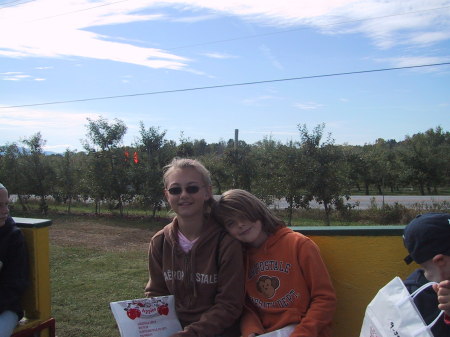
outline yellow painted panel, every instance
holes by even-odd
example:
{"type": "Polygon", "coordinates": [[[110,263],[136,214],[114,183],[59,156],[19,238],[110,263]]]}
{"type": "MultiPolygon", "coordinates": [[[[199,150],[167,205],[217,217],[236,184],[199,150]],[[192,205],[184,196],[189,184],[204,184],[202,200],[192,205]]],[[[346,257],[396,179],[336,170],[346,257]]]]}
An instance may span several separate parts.
{"type": "Polygon", "coordinates": [[[379,289],[396,276],[404,278],[418,266],[414,265],[406,265],[402,259],[408,254],[403,245],[401,236],[311,236],[311,239],[319,246],[323,258],[327,266],[337,293],[338,303],[334,324],[334,337],[359,337],[360,330],[366,307],[379,289]]]}
{"type": "MultiPolygon", "coordinates": [[[[33,227],[31,228],[21,228],[26,240],[29,253],[31,286],[26,291],[23,302],[26,317],[32,320],[44,321],[51,317],[51,297],[50,280],[49,257],[49,227],[33,227]]],[[[41,335],[43,337],[48,336],[48,331],[43,331],[41,335]]]]}

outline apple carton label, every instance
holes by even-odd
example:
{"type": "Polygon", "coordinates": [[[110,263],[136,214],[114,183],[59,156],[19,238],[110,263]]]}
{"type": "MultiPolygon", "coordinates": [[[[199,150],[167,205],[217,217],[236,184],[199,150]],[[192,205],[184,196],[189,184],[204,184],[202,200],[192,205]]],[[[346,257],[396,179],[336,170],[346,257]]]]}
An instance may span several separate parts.
{"type": "Polygon", "coordinates": [[[182,330],[181,326],[177,318],[175,310],[174,299],[172,295],[164,296],[149,298],[137,299],[114,302],[109,303],[120,332],[121,337],[168,337],[174,333],[182,330]]]}

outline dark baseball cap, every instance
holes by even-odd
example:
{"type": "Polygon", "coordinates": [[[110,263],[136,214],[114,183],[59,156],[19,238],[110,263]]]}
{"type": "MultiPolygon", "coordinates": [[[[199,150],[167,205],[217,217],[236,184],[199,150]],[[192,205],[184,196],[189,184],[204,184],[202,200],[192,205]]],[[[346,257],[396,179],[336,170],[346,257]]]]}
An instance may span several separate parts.
{"type": "Polygon", "coordinates": [[[427,213],[425,214],[419,215],[414,219],[405,227],[403,237],[404,244],[409,253],[409,255],[404,259],[407,264],[409,264],[413,261],[420,264],[429,260],[438,254],[450,255],[450,213],[427,213]]]}

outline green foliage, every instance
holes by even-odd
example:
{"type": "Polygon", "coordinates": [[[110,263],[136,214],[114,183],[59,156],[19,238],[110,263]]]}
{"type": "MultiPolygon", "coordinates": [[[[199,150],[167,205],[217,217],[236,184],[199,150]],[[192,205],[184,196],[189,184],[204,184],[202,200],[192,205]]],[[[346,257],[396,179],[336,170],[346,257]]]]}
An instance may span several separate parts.
{"type": "MultiPolygon", "coordinates": [[[[23,142],[24,148],[14,143],[0,146],[0,181],[7,186],[11,194],[16,194],[22,210],[27,210],[32,200],[39,199],[41,212],[46,212],[49,208],[64,205],[68,213],[73,211],[71,205],[93,200],[92,207],[98,215],[102,212],[125,215],[132,212],[131,207],[145,209],[155,217],[164,206],[162,175],[163,167],[175,156],[192,157],[200,160],[210,170],[215,193],[219,194],[231,188],[241,188],[250,191],[270,205],[280,198],[287,202],[287,223],[293,221],[295,210],[308,209],[312,200],[318,201],[325,208],[324,219],[326,223],[337,220],[352,221],[358,211],[346,202],[349,194],[385,195],[406,194],[450,194],[450,133],[439,127],[409,136],[402,141],[378,139],[373,143],[362,146],[336,145],[330,134],[325,135],[325,124],[319,124],[309,132],[307,125],[298,125],[299,137],[285,144],[267,137],[253,144],[248,144],[244,141],[231,139],[209,144],[204,139],[192,140],[181,134],[178,142],[165,139],[166,132],[152,126],[147,129],[141,121],[139,138],[130,146],[123,146],[122,142],[127,129],[124,123],[116,119],[110,122],[101,116],[98,120],[88,119],[86,139],[84,143],[85,152],[66,151],[63,155],[44,155],[43,150],[45,142],[39,132],[23,142]],[[55,200],[55,204],[50,204],[50,196],[55,200]]],[[[400,210],[385,210],[390,214],[400,210]]]]}
{"type": "Polygon", "coordinates": [[[333,208],[337,206],[342,208],[343,202],[342,198],[349,199],[349,183],[347,167],[341,148],[334,145],[334,141],[329,134],[325,141],[322,140],[325,124],[318,125],[310,134],[305,124],[299,127],[301,138],[300,148],[303,157],[305,182],[305,186],[306,192],[302,202],[308,202],[313,199],[324,206],[325,212],[325,220],[326,224],[330,225],[330,214],[333,208]]]}
{"type": "Polygon", "coordinates": [[[426,190],[429,194],[436,193],[438,187],[449,183],[450,163],[449,152],[450,154],[450,132],[444,132],[440,126],[434,130],[430,129],[423,133],[419,133],[412,136],[408,136],[402,146],[400,153],[406,169],[404,175],[404,180],[410,184],[418,186],[422,195],[424,195],[426,190]]]}

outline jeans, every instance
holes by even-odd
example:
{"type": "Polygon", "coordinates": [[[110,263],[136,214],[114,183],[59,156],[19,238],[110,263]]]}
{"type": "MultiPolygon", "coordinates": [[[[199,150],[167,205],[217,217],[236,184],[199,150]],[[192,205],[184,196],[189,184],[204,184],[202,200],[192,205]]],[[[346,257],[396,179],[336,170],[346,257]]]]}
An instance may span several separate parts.
{"type": "Polygon", "coordinates": [[[0,337],[10,337],[12,333],[18,322],[18,317],[16,313],[12,311],[7,310],[0,313],[0,337]]]}

